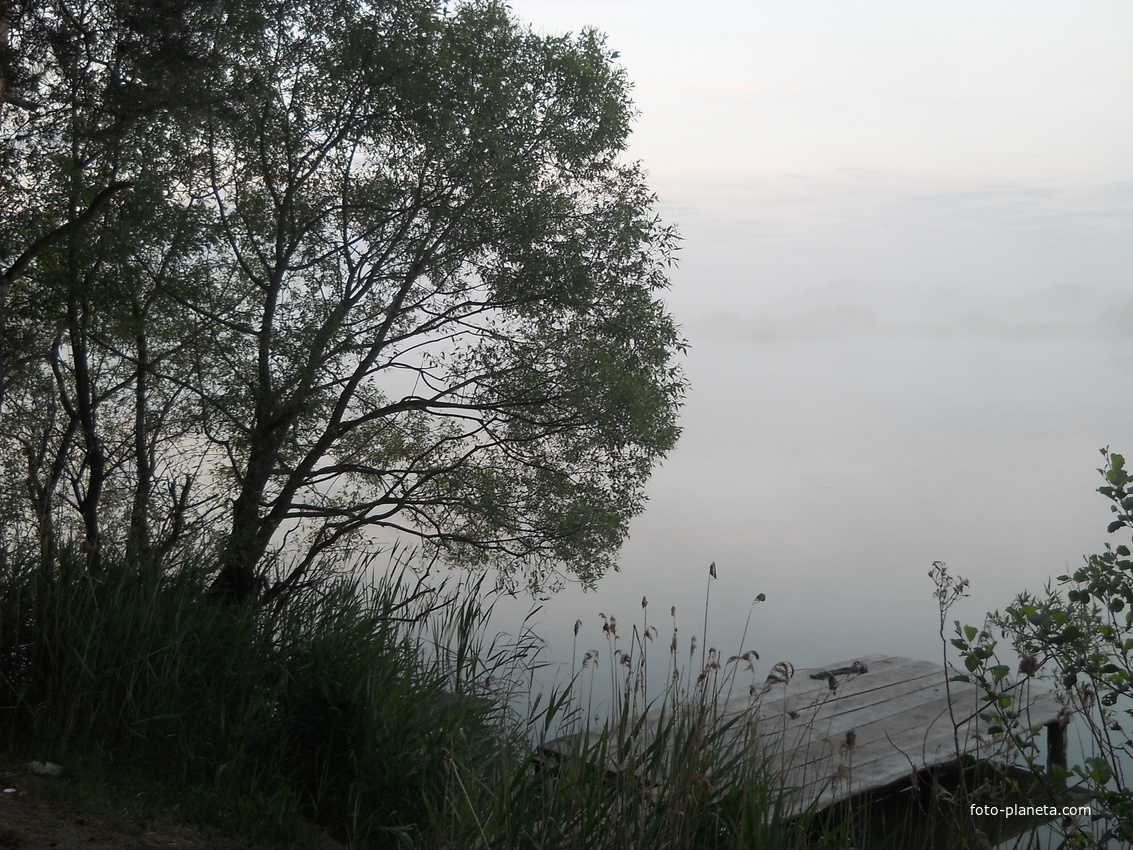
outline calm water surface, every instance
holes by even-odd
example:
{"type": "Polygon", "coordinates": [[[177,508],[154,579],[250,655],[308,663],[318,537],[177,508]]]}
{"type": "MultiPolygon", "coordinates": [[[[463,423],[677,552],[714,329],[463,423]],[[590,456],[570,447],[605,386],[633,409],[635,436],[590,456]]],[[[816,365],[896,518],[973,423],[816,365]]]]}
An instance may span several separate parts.
{"type": "MultiPolygon", "coordinates": [[[[609,575],[593,593],[569,586],[545,603],[534,619],[552,665],[540,674],[545,680],[569,678],[574,622],[583,621],[576,652],[607,647],[599,613],[618,617],[620,635],[642,620],[642,596],[667,648],[675,605],[682,641],[703,632],[709,563],[716,562],[719,579],[711,583],[707,641],[728,655],[738,652],[747,617],[752,614],[744,649],[757,649],[766,668],[779,659],[804,667],[875,653],[939,659],[938,617],[927,573],[935,559],[971,581],[971,594],[950,616],[979,625],[986,611],[1005,606],[1023,589],[1037,590],[1107,541],[1108,503],[1096,492],[1102,445],[1133,454],[1133,402],[1126,390],[1133,363],[1132,338],[1090,326],[988,326],[949,332],[894,328],[888,332],[800,334],[771,339],[756,325],[714,317],[685,328],[694,346],[686,364],[692,388],[682,419],[683,440],[649,483],[649,508],[632,525],[617,574],[609,575]],[[768,600],[752,609],[752,601],[762,592],[768,600]]],[[[499,628],[512,628],[530,607],[529,599],[503,601],[499,628]]]]}

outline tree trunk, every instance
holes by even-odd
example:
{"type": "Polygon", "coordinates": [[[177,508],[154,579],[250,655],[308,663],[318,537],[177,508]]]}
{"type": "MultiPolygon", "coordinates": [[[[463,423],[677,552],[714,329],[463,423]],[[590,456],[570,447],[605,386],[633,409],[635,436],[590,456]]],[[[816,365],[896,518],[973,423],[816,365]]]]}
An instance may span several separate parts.
{"type": "Polygon", "coordinates": [[[252,438],[252,447],[239,496],[234,502],[231,532],[223,554],[219,573],[209,589],[209,594],[226,602],[243,604],[251,598],[259,582],[257,567],[276,528],[261,517],[261,507],[271,472],[278,457],[281,427],[266,429],[256,429],[252,438]]]}

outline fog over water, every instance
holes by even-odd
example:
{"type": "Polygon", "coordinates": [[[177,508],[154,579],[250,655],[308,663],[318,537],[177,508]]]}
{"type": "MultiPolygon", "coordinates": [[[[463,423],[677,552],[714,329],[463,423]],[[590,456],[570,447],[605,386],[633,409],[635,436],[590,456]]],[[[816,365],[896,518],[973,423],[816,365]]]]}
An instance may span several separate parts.
{"type": "MultiPolygon", "coordinates": [[[[618,574],[606,577],[592,594],[570,587],[547,601],[535,620],[554,661],[570,661],[573,622],[584,621],[579,650],[604,647],[599,612],[640,625],[643,594],[667,646],[669,606],[676,606],[683,639],[701,633],[709,562],[716,562],[719,580],[712,583],[708,644],[736,653],[751,603],[759,592],[768,596],[755,610],[745,649],[757,648],[767,666],[781,658],[803,667],[876,652],[939,658],[935,605],[927,572],[935,559],[972,581],[972,595],[953,613],[978,625],[985,611],[1009,604],[1018,590],[1036,589],[1103,545],[1110,514],[1097,488],[1101,446],[1133,450],[1133,404],[1125,390],[1133,364],[1132,333],[1108,322],[1118,308],[1098,313],[1093,320],[1007,319],[980,312],[950,320],[898,323],[870,322],[868,308],[843,308],[850,320],[839,326],[830,310],[783,317],[710,314],[688,323],[690,392],[681,444],[651,481],[649,508],[633,524],[618,574]]],[[[1084,288],[1075,294],[1085,301],[1103,295],[1084,288]]],[[[1059,304],[1067,292],[1053,289],[1044,295],[1059,304]]]]}
{"type": "MultiPolygon", "coordinates": [[[[535,621],[553,661],[570,663],[574,620],[584,621],[578,649],[605,648],[599,613],[618,616],[621,635],[641,619],[643,595],[668,647],[668,609],[675,604],[683,641],[701,633],[709,563],[716,562],[707,642],[735,653],[753,598],[762,592],[745,647],[759,650],[764,670],[781,658],[803,667],[877,652],[938,659],[937,615],[927,572],[935,559],[972,581],[972,594],[952,614],[970,623],[1072,567],[1107,541],[1108,503],[1096,492],[1103,445],[1133,455],[1133,159],[1133,113],[1124,107],[1133,77],[1133,5],[1115,2],[1048,3],[747,2],[661,3],[516,0],[511,9],[542,32],[601,28],[634,82],[640,116],[627,156],[648,168],[662,217],[678,225],[684,241],[668,302],[691,344],[685,365],[691,385],[679,445],[649,483],[650,506],[632,525],[617,573],[588,595],[571,586],[544,604],[535,621]]],[[[530,602],[507,600],[500,623],[515,622],[530,602]]]]}

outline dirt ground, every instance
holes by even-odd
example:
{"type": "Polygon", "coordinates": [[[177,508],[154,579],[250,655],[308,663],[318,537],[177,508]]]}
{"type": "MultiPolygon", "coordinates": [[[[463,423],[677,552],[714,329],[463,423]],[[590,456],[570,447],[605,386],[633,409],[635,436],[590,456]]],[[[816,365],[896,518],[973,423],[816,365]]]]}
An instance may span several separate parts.
{"type": "MultiPolygon", "coordinates": [[[[111,848],[125,850],[266,850],[267,846],[247,839],[223,835],[214,830],[183,823],[172,817],[138,821],[127,816],[102,815],[97,817],[77,811],[58,801],[60,796],[50,785],[67,779],[36,776],[25,765],[15,766],[8,764],[0,768],[0,850],[70,850],[80,848],[111,848]]],[[[331,850],[342,846],[311,829],[311,835],[296,836],[298,845],[331,850]]]]}
{"type": "Polygon", "coordinates": [[[0,800],[0,848],[18,848],[22,850],[46,850],[50,848],[108,847],[129,850],[202,850],[209,848],[220,850],[245,850],[254,846],[250,842],[229,840],[217,835],[206,836],[199,830],[185,825],[110,822],[66,811],[55,804],[39,798],[22,788],[8,784],[0,800]]]}

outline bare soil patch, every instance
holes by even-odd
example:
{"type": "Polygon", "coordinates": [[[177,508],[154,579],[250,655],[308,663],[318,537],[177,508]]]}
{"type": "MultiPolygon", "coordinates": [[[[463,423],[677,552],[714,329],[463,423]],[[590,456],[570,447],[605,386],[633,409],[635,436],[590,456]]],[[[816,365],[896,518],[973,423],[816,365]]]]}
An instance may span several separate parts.
{"type": "Polygon", "coordinates": [[[67,801],[57,785],[68,780],[33,775],[27,765],[0,764],[0,850],[70,850],[74,848],[113,848],[123,850],[279,850],[283,847],[304,847],[325,850],[341,846],[306,825],[297,828],[294,842],[284,844],[258,842],[248,838],[227,835],[213,828],[188,823],[172,815],[138,817],[116,809],[109,794],[98,815],[92,814],[67,801]]]}

